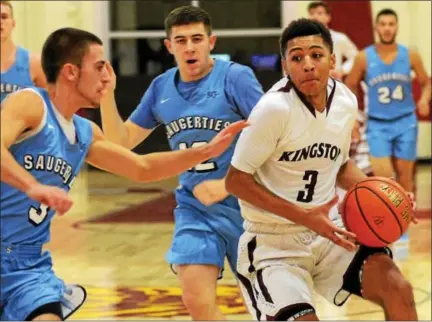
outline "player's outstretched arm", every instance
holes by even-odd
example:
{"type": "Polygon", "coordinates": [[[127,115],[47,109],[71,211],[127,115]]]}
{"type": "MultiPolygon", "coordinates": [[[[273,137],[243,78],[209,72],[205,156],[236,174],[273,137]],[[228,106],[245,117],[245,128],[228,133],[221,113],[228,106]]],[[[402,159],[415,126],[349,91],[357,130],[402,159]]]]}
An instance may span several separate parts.
{"type": "Polygon", "coordinates": [[[40,96],[32,91],[28,90],[24,90],[10,95],[2,102],[1,117],[1,137],[0,135],[1,146],[0,157],[1,181],[25,193],[31,198],[40,202],[53,209],[57,210],[60,214],[66,212],[72,205],[72,201],[66,192],[57,187],[53,187],[40,184],[35,178],[18,163],[8,149],[16,142],[20,135],[27,131],[33,130],[39,126],[42,120],[44,112],[44,107],[43,102],[40,96]]]}
{"type": "Polygon", "coordinates": [[[146,139],[152,131],[152,129],[146,129],[137,125],[129,120],[124,122],[118,111],[114,93],[116,85],[116,76],[111,64],[107,61],[106,65],[110,78],[110,80],[105,90],[104,96],[101,101],[101,109],[100,107],[101,115],[102,127],[106,138],[110,141],[129,149],[132,149],[146,139]]]}
{"type": "Polygon", "coordinates": [[[183,150],[167,152],[155,153],[140,156],[122,147],[111,142],[105,138],[101,130],[97,125],[93,124],[93,143],[91,144],[87,158],[87,162],[94,166],[112,173],[123,176],[135,181],[145,182],[156,181],[171,177],[179,174],[200,163],[217,156],[224,152],[230,145],[235,137],[248,124],[244,121],[240,121],[232,124],[223,130],[210,142],[200,147],[183,150]]]}

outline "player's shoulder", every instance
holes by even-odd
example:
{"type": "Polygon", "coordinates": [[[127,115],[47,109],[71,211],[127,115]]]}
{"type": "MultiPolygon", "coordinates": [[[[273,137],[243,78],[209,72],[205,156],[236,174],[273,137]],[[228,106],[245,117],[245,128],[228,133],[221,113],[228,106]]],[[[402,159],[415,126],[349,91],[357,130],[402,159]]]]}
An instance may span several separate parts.
{"type": "Polygon", "coordinates": [[[292,84],[289,79],[286,77],[280,80],[273,85],[260,99],[254,109],[258,107],[264,108],[268,111],[275,112],[277,111],[285,113],[289,111],[292,107],[294,102],[295,94],[292,84]]]}
{"type": "Polygon", "coordinates": [[[333,39],[334,38],[341,39],[345,39],[349,37],[345,34],[345,33],[331,29],[329,29],[330,33],[333,39]]]}
{"type": "Polygon", "coordinates": [[[235,62],[229,61],[220,61],[219,63],[227,66],[227,77],[232,78],[236,78],[240,75],[244,73],[252,73],[253,75],[253,70],[249,67],[235,62]]]}

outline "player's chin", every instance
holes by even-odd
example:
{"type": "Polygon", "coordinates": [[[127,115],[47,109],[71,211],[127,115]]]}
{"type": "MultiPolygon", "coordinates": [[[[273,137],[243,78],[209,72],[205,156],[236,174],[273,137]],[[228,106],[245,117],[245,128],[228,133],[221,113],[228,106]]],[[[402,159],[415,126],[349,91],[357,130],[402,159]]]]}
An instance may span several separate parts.
{"type": "Polygon", "coordinates": [[[309,96],[313,96],[319,94],[321,86],[321,83],[317,80],[313,80],[311,81],[306,81],[301,84],[299,89],[304,95],[309,96]]]}

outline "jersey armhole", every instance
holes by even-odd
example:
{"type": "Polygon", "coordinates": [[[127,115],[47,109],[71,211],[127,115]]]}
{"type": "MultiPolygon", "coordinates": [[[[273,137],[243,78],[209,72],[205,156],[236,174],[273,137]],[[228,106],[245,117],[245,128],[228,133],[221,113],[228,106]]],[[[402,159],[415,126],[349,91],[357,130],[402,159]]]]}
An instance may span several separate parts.
{"type": "Polygon", "coordinates": [[[47,115],[47,107],[45,102],[41,94],[34,89],[30,88],[27,88],[22,90],[31,91],[32,91],[38,95],[42,100],[44,108],[43,115],[40,124],[35,128],[29,131],[20,134],[14,143],[15,144],[19,143],[36,135],[42,130],[46,123],[47,115]]]}

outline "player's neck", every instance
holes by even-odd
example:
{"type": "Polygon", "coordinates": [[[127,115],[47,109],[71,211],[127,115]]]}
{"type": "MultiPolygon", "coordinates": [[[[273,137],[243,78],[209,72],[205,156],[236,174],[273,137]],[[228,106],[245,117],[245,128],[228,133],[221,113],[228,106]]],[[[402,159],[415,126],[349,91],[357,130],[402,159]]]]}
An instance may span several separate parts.
{"type": "Polygon", "coordinates": [[[64,86],[59,84],[48,84],[48,91],[50,98],[56,109],[65,119],[69,121],[73,119],[73,115],[84,105],[76,99],[73,94],[70,94],[71,90],[64,86]]]}
{"type": "Polygon", "coordinates": [[[393,51],[397,49],[397,44],[398,43],[394,42],[390,44],[378,43],[377,45],[377,49],[384,51],[393,51]]]}
{"type": "Polygon", "coordinates": [[[325,110],[327,101],[327,94],[326,92],[313,96],[306,96],[306,98],[318,112],[322,112],[325,110]]]}
{"type": "Polygon", "coordinates": [[[14,43],[11,38],[8,38],[1,41],[1,57],[2,61],[3,61],[10,58],[10,56],[15,55],[16,49],[16,47],[14,43]]]}

